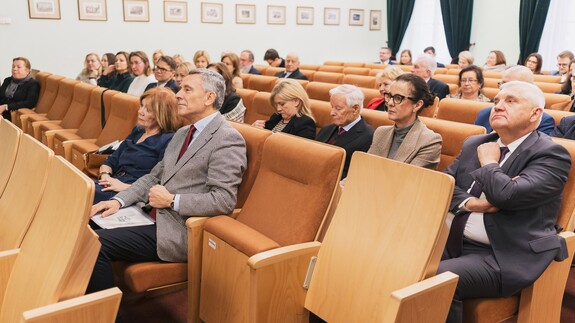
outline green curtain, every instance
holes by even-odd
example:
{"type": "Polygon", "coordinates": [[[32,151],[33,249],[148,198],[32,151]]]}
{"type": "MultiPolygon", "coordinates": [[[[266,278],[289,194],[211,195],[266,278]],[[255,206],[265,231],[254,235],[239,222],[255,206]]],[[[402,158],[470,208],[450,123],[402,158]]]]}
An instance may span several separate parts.
{"type": "Polygon", "coordinates": [[[473,0],[441,0],[440,2],[444,27],[445,34],[449,52],[452,58],[452,63],[456,63],[459,52],[469,49],[472,20],[473,6],[473,0]]]}
{"type": "Polygon", "coordinates": [[[388,41],[388,46],[392,51],[392,55],[395,56],[399,49],[410,20],[414,8],[415,0],[387,0],[387,19],[388,41]]]}
{"type": "Polygon", "coordinates": [[[520,45],[520,55],[518,64],[522,64],[528,55],[538,50],[550,3],[550,0],[521,0],[520,4],[519,23],[520,45]]]}

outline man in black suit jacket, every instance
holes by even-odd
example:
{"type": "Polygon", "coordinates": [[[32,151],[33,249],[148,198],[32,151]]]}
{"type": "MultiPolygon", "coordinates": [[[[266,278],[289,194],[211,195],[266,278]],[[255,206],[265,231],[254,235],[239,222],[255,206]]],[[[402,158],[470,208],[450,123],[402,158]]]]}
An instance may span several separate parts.
{"type": "Polygon", "coordinates": [[[440,100],[446,97],[449,93],[449,86],[445,83],[441,81],[432,78],[437,67],[436,62],[434,58],[428,55],[423,55],[418,58],[414,64],[411,71],[412,73],[421,77],[426,81],[431,92],[433,92],[440,100]]]}
{"type": "Polygon", "coordinates": [[[308,80],[306,76],[300,72],[299,67],[300,63],[298,55],[294,53],[289,53],[286,58],[285,71],[276,73],[275,76],[281,78],[288,78],[304,80],[308,80]]]}
{"type": "Polygon", "coordinates": [[[561,205],[561,195],[569,173],[571,158],[565,148],[553,142],[550,137],[536,130],[540,120],[545,102],[543,94],[535,85],[519,81],[513,81],[503,85],[495,100],[495,105],[490,116],[491,126],[497,133],[474,136],[466,140],[459,156],[445,172],[456,179],[450,210],[454,214],[445,252],[437,272],[450,271],[460,276],[447,322],[462,322],[462,300],[472,298],[509,296],[532,284],[553,260],[564,260],[567,256],[565,241],[556,234],[555,224],[561,205]]]}
{"type": "Polygon", "coordinates": [[[361,118],[360,113],[363,107],[364,94],[358,87],[351,85],[344,84],[330,90],[331,115],[333,123],[322,128],[316,138],[317,141],[331,144],[346,149],[346,158],[342,174],[342,179],[346,178],[353,152],[358,151],[367,152],[371,145],[374,129],[361,118]]]}
{"type": "Polygon", "coordinates": [[[550,135],[553,137],[563,138],[570,139],[575,139],[575,116],[568,116],[562,118],[559,124],[551,133],[550,135]]]}
{"type": "Polygon", "coordinates": [[[252,74],[261,75],[261,72],[253,66],[254,61],[255,59],[252,51],[249,50],[245,50],[240,53],[239,59],[240,61],[240,71],[243,73],[247,73],[252,74]]]}
{"type": "Polygon", "coordinates": [[[158,82],[151,83],[146,87],[145,91],[160,86],[166,87],[171,89],[174,93],[178,92],[180,88],[177,84],[177,82],[173,79],[175,70],[177,66],[176,61],[172,57],[168,56],[161,56],[158,60],[154,68],[154,73],[155,77],[158,82]]]}

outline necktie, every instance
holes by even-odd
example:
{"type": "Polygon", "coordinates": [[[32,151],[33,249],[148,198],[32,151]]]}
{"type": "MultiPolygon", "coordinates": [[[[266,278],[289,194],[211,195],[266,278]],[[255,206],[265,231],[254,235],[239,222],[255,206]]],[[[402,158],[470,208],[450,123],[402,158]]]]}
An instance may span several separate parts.
{"type": "Polygon", "coordinates": [[[195,125],[191,125],[188,132],[184,142],[182,146],[177,160],[179,161],[179,160],[187,150],[189,145],[191,141],[191,139],[196,129],[194,126],[195,125]]]}
{"type": "Polygon", "coordinates": [[[336,141],[339,136],[346,132],[345,128],[339,127],[339,129],[336,133],[335,130],[333,134],[330,138],[327,143],[333,145],[336,141]]]}
{"type": "MultiPolygon", "coordinates": [[[[450,257],[453,258],[460,256],[462,251],[463,239],[465,227],[469,217],[470,211],[460,215],[453,218],[447,242],[446,247],[450,257]]],[[[481,187],[477,183],[473,182],[471,189],[469,193],[474,196],[478,198],[480,197],[482,192],[481,187]]],[[[499,164],[503,160],[505,156],[509,151],[508,147],[500,147],[500,155],[499,164]]]]}

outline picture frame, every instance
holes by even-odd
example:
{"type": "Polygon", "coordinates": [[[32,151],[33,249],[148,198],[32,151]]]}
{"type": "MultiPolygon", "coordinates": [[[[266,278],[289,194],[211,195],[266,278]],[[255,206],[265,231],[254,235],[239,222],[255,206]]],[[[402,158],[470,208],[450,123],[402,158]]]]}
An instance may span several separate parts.
{"type": "Polygon", "coordinates": [[[236,4],[236,24],[255,24],[256,22],[256,6],[254,5],[240,4],[236,4]]]}
{"type": "Polygon", "coordinates": [[[297,7],[296,12],[296,23],[299,25],[313,25],[314,21],[314,8],[312,7],[297,7]]]}
{"type": "Polygon", "coordinates": [[[350,9],[349,12],[349,25],[352,26],[363,26],[364,24],[364,19],[365,11],[362,9],[350,9]]]}
{"type": "Polygon", "coordinates": [[[164,1],[164,21],[167,22],[188,23],[188,3],[185,1],[164,1]]]}
{"type": "Polygon", "coordinates": [[[60,0],[28,0],[29,16],[30,19],[54,19],[58,20],[61,19],[60,6],[60,0]]]}
{"type": "Polygon", "coordinates": [[[340,9],[338,8],[324,8],[324,25],[340,25],[340,9]]]}
{"type": "Polygon", "coordinates": [[[107,21],[107,7],[106,0],[78,0],[78,10],[79,20],[92,21],[107,21]]]}
{"type": "Polygon", "coordinates": [[[381,30],[382,26],[381,24],[382,22],[382,11],[380,10],[370,10],[370,15],[369,22],[370,30],[381,30]]]}
{"type": "Polygon", "coordinates": [[[201,2],[201,23],[215,23],[219,24],[223,23],[223,3],[215,3],[201,2]]]}
{"type": "Polygon", "coordinates": [[[284,6],[274,6],[268,5],[268,10],[267,23],[270,24],[285,25],[286,23],[286,7],[284,6]]]}
{"type": "Polygon", "coordinates": [[[149,5],[148,0],[123,0],[124,22],[149,22],[149,5]]]}

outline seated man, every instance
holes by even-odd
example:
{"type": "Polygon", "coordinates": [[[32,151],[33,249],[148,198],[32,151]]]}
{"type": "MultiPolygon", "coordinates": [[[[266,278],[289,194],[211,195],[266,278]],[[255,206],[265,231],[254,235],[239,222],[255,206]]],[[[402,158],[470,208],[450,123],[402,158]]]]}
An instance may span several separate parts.
{"type": "Polygon", "coordinates": [[[239,57],[240,65],[240,69],[241,73],[247,73],[252,74],[261,75],[261,72],[253,66],[254,60],[254,56],[252,51],[248,50],[243,50],[245,51],[242,51],[239,57]]]}
{"type": "Polygon", "coordinates": [[[575,116],[568,116],[562,118],[558,126],[551,132],[550,136],[560,138],[570,139],[575,140],[575,116]]]}
{"type": "Polygon", "coordinates": [[[187,235],[185,222],[188,217],[194,215],[210,216],[230,213],[235,208],[237,191],[247,164],[245,143],[242,137],[223,117],[218,111],[224,99],[224,81],[222,76],[215,72],[204,69],[194,69],[182,82],[182,90],[177,93],[179,112],[180,116],[188,120],[192,125],[179,129],[166,149],[163,159],[152,170],[150,174],[145,175],[132,184],[129,188],[117,194],[113,199],[93,205],[91,213],[103,212],[102,216],[108,216],[118,211],[120,207],[129,206],[138,203],[147,203],[153,208],[149,215],[157,221],[153,225],[97,230],[102,246],[88,286],[88,292],[103,290],[114,286],[111,261],[143,262],[150,261],[187,262],[187,235]]]}
{"type": "MultiPolygon", "coordinates": [[[[502,73],[501,85],[511,81],[521,81],[533,84],[534,82],[534,77],[532,72],[526,67],[521,65],[511,67],[502,73]]],[[[475,125],[479,125],[485,127],[488,134],[493,131],[490,124],[489,118],[492,108],[493,107],[488,107],[481,110],[478,114],[474,123],[475,125]]],[[[555,124],[553,117],[544,112],[542,118],[537,130],[549,135],[553,131],[555,124]]]]}
{"type": "Polygon", "coordinates": [[[277,67],[285,67],[285,60],[279,56],[279,54],[276,50],[272,48],[267,50],[264,55],[264,61],[265,61],[270,65],[268,66],[277,67]]]}
{"type": "Polygon", "coordinates": [[[561,205],[561,195],[569,173],[571,162],[570,155],[564,147],[555,143],[546,135],[536,131],[541,117],[545,101],[542,91],[535,85],[519,81],[513,81],[503,85],[495,98],[495,105],[491,112],[490,121],[495,133],[473,136],[466,140],[458,158],[444,171],[455,178],[455,186],[449,211],[454,214],[445,250],[437,273],[450,271],[460,276],[448,317],[447,322],[462,322],[462,301],[473,298],[510,296],[531,285],[542,273],[553,260],[563,260],[568,256],[564,239],[558,236],[555,225],[561,205]]]}
{"type": "Polygon", "coordinates": [[[367,152],[371,145],[374,129],[363,120],[360,114],[363,107],[364,94],[357,86],[344,84],[330,90],[330,97],[331,109],[330,116],[332,117],[333,123],[322,128],[316,138],[317,142],[318,141],[334,145],[346,149],[346,158],[342,173],[342,179],[346,178],[353,152],[358,151],[367,152]]]}
{"type": "MultiPolygon", "coordinates": [[[[436,55],[436,51],[434,47],[432,46],[428,46],[430,47],[426,47],[423,52],[428,55],[429,55],[435,59],[436,55]]],[[[445,65],[441,63],[437,62],[436,65],[436,66],[441,68],[445,68],[445,65]]]]}
{"type": "Polygon", "coordinates": [[[390,48],[388,47],[381,47],[379,51],[379,61],[375,63],[378,64],[382,64],[395,65],[395,63],[391,60],[392,52],[390,48]]]}
{"type": "Polygon", "coordinates": [[[156,63],[154,69],[154,74],[157,82],[151,83],[146,87],[146,91],[152,88],[159,87],[166,87],[170,89],[176,94],[180,89],[177,83],[174,79],[175,70],[177,66],[176,61],[172,57],[168,56],[161,56],[156,63]]]}
{"type": "Polygon", "coordinates": [[[571,61],[575,58],[574,54],[570,51],[569,50],[565,50],[565,51],[560,52],[557,57],[557,64],[558,70],[556,71],[551,72],[551,75],[557,76],[561,76],[560,84],[566,82],[570,75],[569,74],[569,65],[571,61]]]}
{"type": "Polygon", "coordinates": [[[294,79],[307,80],[306,76],[300,72],[299,68],[300,62],[299,57],[296,53],[291,53],[287,55],[285,71],[276,73],[275,76],[281,78],[290,78],[294,79]]]}
{"type": "Polygon", "coordinates": [[[433,79],[432,76],[434,75],[437,65],[435,59],[431,56],[427,55],[423,55],[418,58],[415,62],[412,68],[411,73],[419,76],[424,79],[427,83],[430,91],[436,95],[440,100],[446,97],[450,93],[448,85],[442,81],[433,79]]]}

